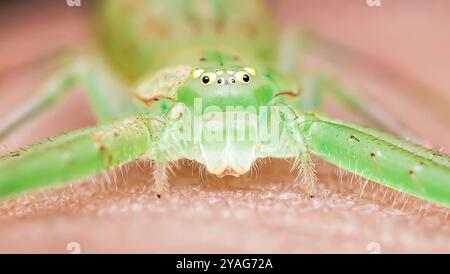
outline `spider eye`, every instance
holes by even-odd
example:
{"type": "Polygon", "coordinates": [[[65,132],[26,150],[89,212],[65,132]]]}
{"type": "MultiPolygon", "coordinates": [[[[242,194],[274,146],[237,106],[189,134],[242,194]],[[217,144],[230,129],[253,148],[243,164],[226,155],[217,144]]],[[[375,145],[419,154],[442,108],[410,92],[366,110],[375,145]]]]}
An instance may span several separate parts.
{"type": "Polygon", "coordinates": [[[194,79],[199,77],[203,74],[204,70],[205,69],[197,69],[193,70],[191,75],[194,79]]]}
{"type": "Polygon", "coordinates": [[[223,78],[219,78],[217,81],[217,84],[220,85],[224,84],[224,79],[223,78]]]}
{"type": "Polygon", "coordinates": [[[249,67],[245,67],[243,70],[249,73],[250,75],[255,76],[256,76],[256,69],[249,67]]]}
{"type": "Polygon", "coordinates": [[[242,83],[249,83],[250,81],[250,77],[248,73],[244,71],[240,71],[235,74],[237,80],[242,83]]]}
{"type": "Polygon", "coordinates": [[[234,70],[233,69],[229,69],[225,72],[228,72],[226,73],[230,75],[234,74],[234,70]]]}
{"type": "Polygon", "coordinates": [[[205,73],[201,75],[201,80],[204,85],[208,85],[215,81],[216,77],[217,76],[213,73],[205,73]]]}

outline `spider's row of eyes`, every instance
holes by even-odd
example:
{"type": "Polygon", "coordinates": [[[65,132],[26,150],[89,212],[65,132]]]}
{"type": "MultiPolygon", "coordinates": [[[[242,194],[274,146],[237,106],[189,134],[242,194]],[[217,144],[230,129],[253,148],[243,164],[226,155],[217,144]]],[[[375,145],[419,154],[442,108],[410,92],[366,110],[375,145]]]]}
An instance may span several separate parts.
{"type": "Polygon", "coordinates": [[[231,84],[233,84],[237,82],[246,84],[250,82],[250,75],[255,76],[256,74],[256,70],[250,67],[246,67],[236,72],[232,69],[223,70],[221,69],[216,69],[215,73],[213,72],[207,72],[203,69],[195,69],[192,73],[192,78],[199,78],[204,85],[208,85],[212,83],[217,82],[218,85],[222,85],[228,82],[231,84]],[[226,75],[230,76],[227,78],[223,77],[226,75]]]}

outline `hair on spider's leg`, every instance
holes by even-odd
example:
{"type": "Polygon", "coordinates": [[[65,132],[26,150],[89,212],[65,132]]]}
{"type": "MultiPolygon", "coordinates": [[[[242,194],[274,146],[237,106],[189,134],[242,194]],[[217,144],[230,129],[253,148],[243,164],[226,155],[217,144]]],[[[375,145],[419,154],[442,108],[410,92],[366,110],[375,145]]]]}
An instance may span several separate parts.
{"type": "Polygon", "coordinates": [[[381,200],[382,203],[385,203],[385,200],[389,191],[389,188],[386,188],[383,196],[381,200]]]}
{"type": "Polygon", "coordinates": [[[338,176],[337,176],[339,184],[338,189],[339,187],[339,191],[343,191],[344,190],[348,187],[347,183],[348,181],[346,180],[348,176],[348,172],[345,170],[341,168],[338,168],[338,176]],[[344,178],[345,176],[345,180],[344,178]]]}
{"type": "MultiPolygon", "coordinates": [[[[126,165],[123,165],[125,171],[125,175],[127,179],[129,175],[129,170],[130,166],[128,164],[124,164],[126,165]]],[[[126,181],[125,179],[124,182],[126,181]]]]}
{"type": "Polygon", "coordinates": [[[94,176],[92,176],[89,178],[89,182],[95,187],[97,187],[97,184],[94,178],[94,176]]]}
{"type": "Polygon", "coordinates": [[[158,198],[161,198],[167,187],[168,175],[167,176],[168,163],[164,161],[154,161],[154,171],[153,169],[154,183],[153,190],[158,198]]]}
{"type": "Polygon", "coordinates": [[[362,187],[361,192],[359,196],[359,198],[362,198],[364,194],[365,189],[367,185],[369,182],[367,179],[366,180],[365,179],[362,187]]]}
{"type": "Polygon", "coordinates": [[[167,168],[169,172],[173,175],[176,175],[176,172],[175,171],[180,169],[180,161],[178,160],[176,161],[174,161],[168,162],[168,164],[167,168]]]}
{"type": "Polygon", "coordinates": [[[357,176],[355,174],[351,173],[350,179],[348,184],[348,188],[351,189],[353,188],[353,183],[357,176]]]}
{"type": "Polygon", "coordinates": [[[178,160],[173,162],[174,167],[176,170],[180,170],[184,165],[184,163],[183,159],[178,160]]]}
{"type": "Polygon", "coordinates": [[[192,160],[188,160],[187,163],[187,165],[185,166],[189,167],[190,165],[191,169],[191,176],[194,176],[194,170],[196,170],[197,164],[196,166],[196,162],[192,160]]]}
{"type": "Polygon", "coordinates": [[[203,165],[199,165],[199,167],[198,171],[202,182],[203,182],[204,184],[205,180],[203,176],[203,174],[205,170],[205,166],[203,165]]]}
{"type": "Polygon", "coordinates": [[[370,182],[370,189],[372,193],[376,193],[375,190],[376,185],[372,182],[370,182]]]}
{"type": "Polygon", "coordinates": [[[405,194],[404,195],[403,204],[400,210],[403,211],[406,207],[407,203],[408,204],[410,196],[405,194]]]}
{"type": "MultiPolygon", "coordinates": [[[[117,178],[115,171],[109,172],[111,174],[112,173],[112,182],[113,182],[116,192],[120,191],[119,190],[119,187],[117,178]]],[[[122,181],[125,183],[126,181],[127,180],[122,181]]],[[[111,175],[108,175],[110,176],[111,176],[111,175]]]]}
{"type": "Polygon", "coordinates": [[[372,182],[371,183],[373,187],[372,188],[372,200],[377,200],[377,198],[379,195],[380,188],[379,185],[372,182]]]}
{"type": "Polygon", "coordinates": [[[399,195],[399,193],[397,192],[393,192],[394,194],[394,199],[392,205],[393,208],[395,208],[395,206],[396,206],[399,195]]]}
{"type": "Polygon", "coordinates": [[[260,167],[261,162],[257,160],[252,164],[252,168],[254,168],[255,172],[255,179],[258,180],[260,172],[261,172],[260,167]]]}
{"type": "Polygon", "coordinates": [[[124,170],[122,169],[124,169],[123,165],[122,165],[118,167],[118,169],[120,172],[122,180],[125,181],[126,180],[125,177],[124,170]]]}
{"type": "Polygon", "coordinates": [[[294,158],[291,162],[291,167],[289,171],[290,173],[296,171],[294,172],[299,172],[301,169],[301,162],[298,156],[294,158]]]}
{"type": "Polygon", "coordinates": [[[140,160],[136,160],[138,161],[135,161],[135,165],[143,172],[144,172],[144,170],[141,164],[140,165],[140,160]]]}
{"type": "Polygon", "coordinates": [[[202,172],[203,168],[203,165],[202,165],[199,163],[195,163],[196,167],[197,172],[198,170],[198,175],[199,175],[202,182],[206,181],[205,180],[204,181],[202,172]]]}
{"type": "Polygon", "coordinates": [[[192,168],[191,175],[194,176],[194,172],[197,171],[199,172],[200,168],[198,162],[191,160],[191,164],[192,168]]]}
{"type": "Polygon", "coordinates": [[[299,162],[299,167],[298,174],[296,179],[301,181],[304,184],[307,195],[311,198],[313,198],[315,193],[315,185],[317,181],[316,171],[314,165],[314,163],[309,152],[307,150],[305,151],[300,153],[299,158],[299,160],[295,160],[294,163],[299,162]]]}
{"type": "Polygon", "coordinates": [[[296,148],[297,152],[297,156],[294,160],[293,167],[299,171],[295,181],[302,182],[305,187],[306,192],[309,197],[314,197],[315,187],[317,180],[316,172],[314,162],[311,157],[310,145],[311,141],[307,135],[303,133],[303,126],[305,125],[300,122],[300,115],[287,105],[283,105],[286,107],[278,109],[284,125],[284,129],[289,134],[292,146],[296,148]]]}
{"type": "Polygon", "coordinates": [[[263,165],[264,165],[265,161],[263,159],[259,158],[258,157],[252,165],[252,169],[253,168],[255,169],[256,179],[258,179],[258,176],[261,171],[260,166],[263,165]]]}
{"type": "Polygon", "coordinates": [[[103,174],[102,175],[105,187],[106,188],[104,189],[109,191],[111,186],[112,186],[112,182],[110,177],[108,173],[105,171],[101,173],[103,174]]]}
{"type": "Polygon", "coordinates": [[[148,165],[148,160],[142,159],[140,159],[142,163],[143,168],[146,169],[147,169],[149,164],[148,165]]]}
{"type": "MultiPolygon", "coordinates": [[[[73,197],[75,195],[74,186],[73,188],[74,183],[70,183],[69,186],[70,191],[73,197]]],[[[45,193],[45,189],[43,192],[45,193]]]]}
{"type": "Polygon", "coordinates": [[[204,175],[205,173],[205,181],[206,183],[210,183],[211,182],[209,178],[210,173],[208,171],[205,165],[203,165],[203,170],[202,168],[204,175]]]}
{"type": "Polygon", "coordinates": [[[154,161],[149,159],[148,162],[148,167],[153,169],[154,167],[154,161]]]}
{"type": "Polygon", "coordinates": [[[258,177],[258,160],[255,160],[252,164],[250,170],[250,177],[254,176],[253,175],[253,172],[255,172],[255,179],[259,178],[258,177]]]}
{"type": "MultiPolygon", "coordinates": [[[[120,181],[118,174],[118,171],[116,167],[115,169],[114,169],[111,171],[113,178],[114,181],[120,181]]],[[[127,181],[123,181],[126,183],[124,183],[125,187],[127,185],[126,182],[127,181]]]]}
{"type": "Polygon", "coordinates": [[[432,204],[430,202],[426,202],[426,208],[425,215],[426,217],[429,213],[430,215],[431,207],[432,209],[432,204]]]}

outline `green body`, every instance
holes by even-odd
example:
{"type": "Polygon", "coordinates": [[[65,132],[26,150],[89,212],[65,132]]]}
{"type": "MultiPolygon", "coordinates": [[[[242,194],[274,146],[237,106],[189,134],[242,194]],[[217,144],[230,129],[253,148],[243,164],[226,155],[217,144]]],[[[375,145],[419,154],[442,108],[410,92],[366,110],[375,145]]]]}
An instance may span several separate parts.
{"type": "Polygon", "coordinates": [[[294,158],[296,167],[308,193],[313,195],[315,176],[310,152],[350,172],[426,200],[450,206],[450,161],[448,157],[426,149],[394,136],[371,129],[332,120],[288,106],[302,98],[290,75],[283,75],[273,68],[276,54],[277,34],[267,8],[259,1],[106,1],[95,11],[100,51],[120,78],[129,86],[134,86],[133,95],[144,104],[134,107],[134,102],[123,100],[117,103],[119,111],[113,110],[110,97],[118,98],[110,89],[101,91],[87,74],[78,75],[79,80],[92,88],[90,93],[94,107],[103,124],[95,128],[79,130],[4,156],[0,161],[0,196],[7,196],[31,189],[64,183],[87,177],[137,159],[149,159],[155,162],[154,172],[156,191],[160,193],[167,179],[166,170],[172,161],[186,158],[202,163],[209,172],[221,177],[227,175],[239,176],[249,171],[257,158],[270,157],[294,158]],[[272,120],[280,131],[271,132],[268,140],[261,129],[274,127],[272,120]],[[231,123],[220,123],[225,113],[232,114],[231,123]],[[123,119],[122,114],[132,114],[123,119]],[[110,122],[117,117],[122,117],[115,122],[110,122]],[[197,128],[199,120],[203,128],[197,128]]]}
{"type": "Polygon", "coordinates": [[[103,52],[114,67],[129,83],[133,84],[140,79],[163,67],[173,64],[191,64],[199,60],[193,57],[204,51],[212,49],[225,52],[268,64],[273,64],[277,52],[276,47],[278,43],[274,21],[266,3],[258,0],[240,1],[234,1],[213,0],[209,1],[197,0],[180,0],[158,1],[133,0],[129,1],[102,1],[94,11],[93,22],[97,27],[100,46],[103,52]]]}

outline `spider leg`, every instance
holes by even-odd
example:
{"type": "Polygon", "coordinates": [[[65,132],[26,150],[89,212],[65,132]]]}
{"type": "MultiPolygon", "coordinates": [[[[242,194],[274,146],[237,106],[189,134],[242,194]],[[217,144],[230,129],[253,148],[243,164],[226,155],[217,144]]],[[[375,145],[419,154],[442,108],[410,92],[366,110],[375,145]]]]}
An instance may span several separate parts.
{"type": "Polygon", "coordinates": [[[330,94],[341,104],[349,110],[365,120],[373,126],[413,140],[416,139],[413,133],[398,121],[384,112],[383,109],[368,103],[361,95],[336,79],[323,73],[313,73],[305,71],[299,64],[300,57],[304,55],[311,43],[316,42],[308,33],[295,30],[287,30],[282,37],[278,62],[278,69],[291,77],[301,83],[302,89],[302,93],[299,99],[291,104],[302,112],[323,112],[323,101],[326,95],[330,94]]]}
{"type": "Polygon", "coordinates": [[[46,79],[35,95],[11,113],[4,121],[0,121],[0,139],[5,137],[17,128],[56,103],[65,95],[79,85],[83,87],[87,93],[89,101],[95,114],[101,122],[107,122],[115,118],[126,115],[138,113],[139,106],[125,90],[123,86],[99,59],[93,56],[71,56],[54,72],[46,79]]]}
{"type": "Polygon", "coordinates": [[[82,129],[51,138],[43,142],[18,150],[0,158],[0,198],[7,197],[26,191],[67,183],[103,172],[115,168],[132,161],[152,154],[155,147],[154,136],[156,130],[154,126],[155,121],[149,116],[140,115],[126,118],[95,127],[82,129]]]}
{"type": "Polygon", "coordinates": [[[278,109],[283,127],[287,132],[290,137],[290,145],[288,145],[288,149],[294,149],[297,155],[294,161],[292,170],[295,170],[298,174],[296,178],[298,185],[303,184],[306,192],[308,196],[313,197],[315,192],[315,186],[318,180],[316,174],[314,163],[311,157],[312,152],[309,144],[310,142],[302,129],[302,123],[303,121],[302,116],[297,113],[291,108],[286,105],[280,105],[278,109]]]}
{"type": "Polygon", "coordinates": [[[450,160],[448,156],[415,144],[396,136],[373,129],[331,119],[311,113],[303,113],[301,117],[302,132],[306,138],[308,147],[314,154],[331,163],[354,174],[381,184],[423,199],[448,206],[450,205],[450,186],[449,182],[450,170],[450,160]]]}
{"type": "Polygon", "coordinates": [[[304,88],[302,96],[295,105],[299,110],[306,112],[322,112],[323,108],[323,101],[326,95],[329,94],[339,101],[343,106],[357,115],[362,118],[373,126],[410,139],[416,139],[413,133],[398,121],[388,114],[385,113],[382,108],[380,108],[369,103],[365,100],[356,92],[352,90],[333,77],[323,74],[316,73],[314,74],[307,74],[303,75],[302,80],[304,84],[304,88]]]}
{"type": "Polygon", "coordinates": [[[147,157],[153,161],[153,180],[154,178],[153,190],[157,197],[161,198],[168,188],[168,174],[172,168],[171,161],[175,161],[184,157],[184,153],[186,146],[186,142],[180,129],[184,124],[185,120],[182,119],[186,109],[184,104],[178,103],[173,105],[165,115],[159,125],[160,126],[156,132],[159,132],[155,138],[155,149],[153,153],[147,157]]]}

